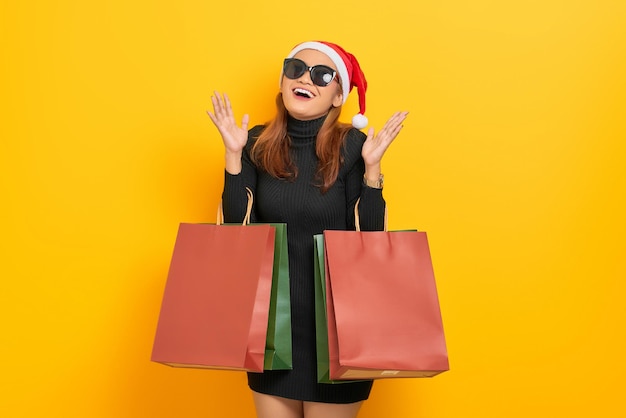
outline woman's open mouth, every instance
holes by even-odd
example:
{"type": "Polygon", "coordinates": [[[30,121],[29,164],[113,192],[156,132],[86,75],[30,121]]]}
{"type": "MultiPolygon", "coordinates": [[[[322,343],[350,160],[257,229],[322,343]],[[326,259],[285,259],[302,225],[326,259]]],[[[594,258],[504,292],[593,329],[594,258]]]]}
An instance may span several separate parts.
{"type": "Polygon", "coordinates": [[[293,92],[296,96],[309,99],[314,97],[313,93],[305,89],[301,88],[296,88],[292,90],[294,91],[293,92]]]}

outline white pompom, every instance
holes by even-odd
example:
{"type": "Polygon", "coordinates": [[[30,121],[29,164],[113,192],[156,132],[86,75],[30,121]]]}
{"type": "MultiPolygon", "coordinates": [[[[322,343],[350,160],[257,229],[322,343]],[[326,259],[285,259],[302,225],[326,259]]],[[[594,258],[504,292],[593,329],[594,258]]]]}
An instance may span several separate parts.
{"type": "Polygon", "coordinates": [[[360,129],[361,129],[365,128],[368,124],[368,119],[364,115],[359,113],[352,118],[352,124],[355,128],[360,129]]]}

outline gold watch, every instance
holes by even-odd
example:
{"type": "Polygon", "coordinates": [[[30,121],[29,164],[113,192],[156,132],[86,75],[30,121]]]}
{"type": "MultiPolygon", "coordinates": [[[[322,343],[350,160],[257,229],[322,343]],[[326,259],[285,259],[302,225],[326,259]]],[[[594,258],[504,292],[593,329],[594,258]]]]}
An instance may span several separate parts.
{"type": "Polygon", "coordinates": [[[363,178],[364,184],[369,187],[373,188],[382,189],[383,187],[384,179],[384,175],[381,173],[376,181],[371,181],[366,178],[364,174],[363,178]]]}

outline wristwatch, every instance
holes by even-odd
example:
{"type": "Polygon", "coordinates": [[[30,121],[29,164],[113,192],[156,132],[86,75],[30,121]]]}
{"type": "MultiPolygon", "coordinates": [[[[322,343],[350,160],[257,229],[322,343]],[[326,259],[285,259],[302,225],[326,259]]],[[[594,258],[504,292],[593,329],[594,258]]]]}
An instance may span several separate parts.
{"type": "Polygon", "coordinates": [[[365,185],[372,188],[382,189],[383,187],[384,179],[384,175],[381,173],[376,181],[372,181],[367,179],[364,174],[363,180],[365,185]]]}

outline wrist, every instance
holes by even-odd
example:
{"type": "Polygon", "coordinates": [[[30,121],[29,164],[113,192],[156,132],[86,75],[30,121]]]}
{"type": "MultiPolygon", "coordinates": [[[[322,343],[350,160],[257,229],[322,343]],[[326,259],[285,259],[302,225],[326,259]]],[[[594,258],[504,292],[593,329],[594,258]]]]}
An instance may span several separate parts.
{"type": "Polygon", "coordinates": [[[225,169],[229,174],[236,175],[240,173],[242,169],[242,165],[241,160],[242,152],[229,152],[227,151],[225,155],[225,169]]]}
{"type": "Polygon", "coordinates": [[[377,181],[381,174],[381,167],[380,162],[376,164],[369,165],[365,164],[365,170],[364,177],[371,181],[377,181]]]}
{"type": "Polygon", "coordinates": [[[371,188],[381,189],[383,188],[384,180],[384,175],[381,173],[379,173],[377,178],[373,180],[365,174],[363,178],[364,185],[371,188]]]}

